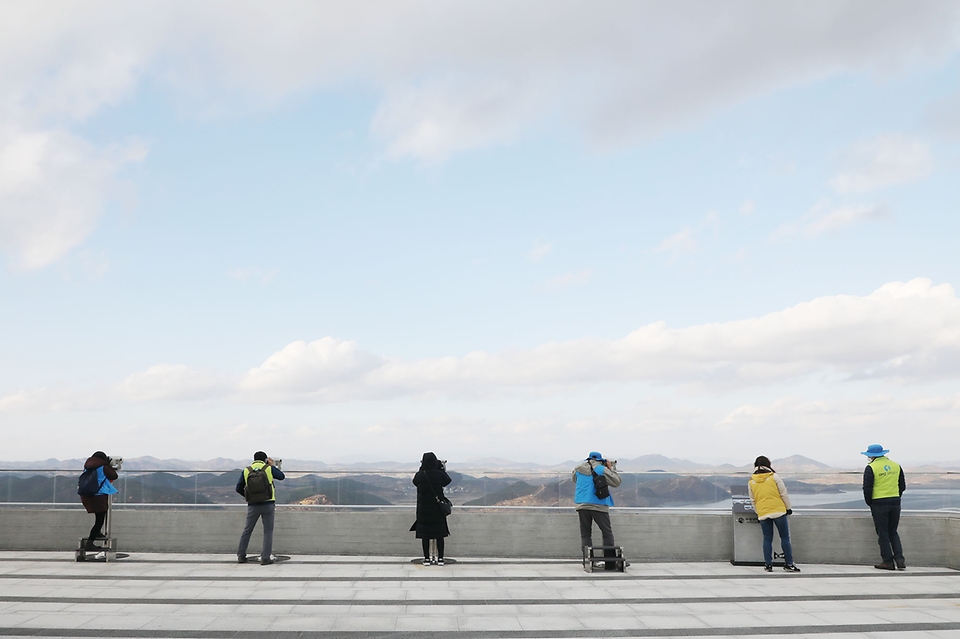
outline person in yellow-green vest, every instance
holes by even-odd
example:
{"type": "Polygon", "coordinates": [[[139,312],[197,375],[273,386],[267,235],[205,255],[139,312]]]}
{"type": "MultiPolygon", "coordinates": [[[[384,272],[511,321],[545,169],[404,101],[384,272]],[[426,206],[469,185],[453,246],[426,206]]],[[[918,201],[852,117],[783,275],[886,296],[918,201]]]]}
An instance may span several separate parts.
{"type": "Polygon", "coordinates": [[[901,512],[901,497],[905,489],[904,473],[898,464],[885,456],[890,451],[879,444],[872,444],[862,454],[870,459],[863,476],[863,488],[865,503],[870,506],[878,538],[882,561],[874,568],[885,570],[905,570],[906,566],[900,538],[897,531],[901,512]]]}
{"type": "Polygon", "coordinates": [[[785,563],[783,569],[788,572],[801,572],[794,563],[788,521],[788,517],[792,512],[790,499],[783,481],[772,468],[770,460],[765,456],[758,456],[755,461],[755,469],[748,484],[752,505],[760,523],[763,538],[764,570],[772,573],[773,565],[773,530],[775,526],[781,542],[785,563]]]}
{"type": "Polygon", "coordinates": [[[263,519],[263,543],[261,551],[261,566],[276,563],[272,551],[276,495],[274,480],[281,481],[285,479],[285,475],[279,468],[279,464],[262,451],[255,452],[253,463],[241,472],[235,491],[247,500],[247,515],[245,525],[238,548],[238,563],[247,563],[248,559],[246,553],[251,536],[258,519],[263,519]]]}

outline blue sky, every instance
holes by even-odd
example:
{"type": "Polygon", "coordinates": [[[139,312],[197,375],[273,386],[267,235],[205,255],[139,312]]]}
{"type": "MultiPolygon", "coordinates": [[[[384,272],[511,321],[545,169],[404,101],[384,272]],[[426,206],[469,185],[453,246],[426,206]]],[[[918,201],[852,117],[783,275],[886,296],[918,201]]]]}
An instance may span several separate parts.
{"type": "Polygon", "coordinates": [[[102,2],[82,10],[74,5],[6,6],[0,34],[0,242],[0,359],[0,424],[13,433],[4,458],[80,457],[99,447],[128,457],[241,458],[262,447],[288,459],[408,459],[430,449],[453,461],[497,457],[553,463],[598,449],[621,458],[657,453],[707,462],[746,463],[758,454],[778,457],[798,453],[836,464],[858,465],[863,447],[878,440],[909,464],[959,459],[960,272],[955,245],[960,233],[960,10],[950,3],[605,3],[389,3],[353,8],[313,3],[257,4],[102,2]]]}

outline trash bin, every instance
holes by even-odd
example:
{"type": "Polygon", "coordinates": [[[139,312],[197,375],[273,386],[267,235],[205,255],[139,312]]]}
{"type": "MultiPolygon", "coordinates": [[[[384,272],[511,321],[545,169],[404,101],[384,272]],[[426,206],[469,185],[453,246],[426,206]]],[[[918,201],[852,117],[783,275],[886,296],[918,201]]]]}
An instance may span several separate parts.
{"type": "MultiPolygon", "coordinates": [[[[749,495],[749,488],[745,485],[739,486],[733,485],[730,490],[732,498],[732,512],[734,532],[734,557],[731,563],[735,565],[764,565],[762,545],[762,532],[749,495]]],[[[785,564],[783,553],[778,535],[774,534],[773,545],[773,564],[781,566],[785,564]]]]}

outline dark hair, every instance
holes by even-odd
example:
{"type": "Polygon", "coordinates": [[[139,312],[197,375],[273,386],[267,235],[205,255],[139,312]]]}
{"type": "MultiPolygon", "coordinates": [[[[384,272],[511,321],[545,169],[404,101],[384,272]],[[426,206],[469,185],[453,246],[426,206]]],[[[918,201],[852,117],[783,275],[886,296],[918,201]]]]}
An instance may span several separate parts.
{"type": "Polygon", "coordinates": [[[101,451],[97,451],[93,453],[91,457],[100,459],[105,461],[109,461],[109,460],[108,456],[103,452],[101,451]]]}
{"type": "Polygon", "coordinates": [[[254,460],[257,461],[266,461],[268,457],[266,453],[262,451],[259,451],[254,454],[254,460]]]}
{"type": "Polygon", "coordinates": [[[765,456],[758,456],[754,463],[755,467],[764,467],[769,468],[772,472],[773,470],[770,460],[765,456]]]}

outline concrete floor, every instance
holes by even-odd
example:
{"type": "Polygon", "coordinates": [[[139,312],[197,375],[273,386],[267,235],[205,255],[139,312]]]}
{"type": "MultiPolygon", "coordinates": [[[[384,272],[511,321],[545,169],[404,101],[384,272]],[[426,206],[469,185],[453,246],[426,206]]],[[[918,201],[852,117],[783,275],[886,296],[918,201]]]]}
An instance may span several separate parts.
{"type": "Polygon", "coordinates": [[[74,562],[72,553],[0,552],[0,636],[165,638],[170,637],[338,637],[357,638],[392,637],[551,638],[578,637],[876,637],[904,639],[960,637],[960,571],[910,567],[906,572],[886,572],[863,566],[801,565],[801,574],[765,573],[758,567],[739,567],[724,563],[647,563],[630,565],[626,573],[585,573],[577,561],[472,559],[441,567],[410,564],[410,558],[297,556],[276,565],[237,564],[233,555],[135,554],[114,563],[74,562]]]}

